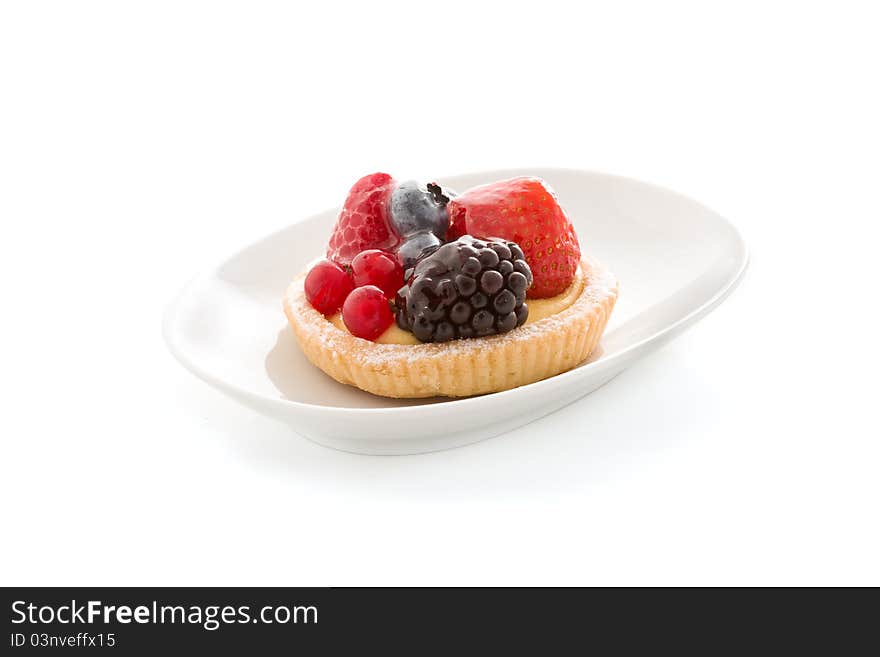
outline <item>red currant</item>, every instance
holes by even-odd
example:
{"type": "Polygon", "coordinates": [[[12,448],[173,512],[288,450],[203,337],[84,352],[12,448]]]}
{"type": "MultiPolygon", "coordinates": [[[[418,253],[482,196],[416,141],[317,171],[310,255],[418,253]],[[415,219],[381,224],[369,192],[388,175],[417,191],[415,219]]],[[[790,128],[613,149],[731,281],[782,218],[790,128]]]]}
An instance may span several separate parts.
{"type": "Polygon", "coordinates": [[[342,312],[343,322],[351,334],[358,337],[373,341],[381,335],[394,321],[389,302],[381,288],[371,285],[361,287],[358,287],[348,295],[343,305],[342,312]]]}
{"type": "Polygon", "coordinates": [[[354,283],[356,287],[371,285],[375,286],[382,290],[387,298],[394,298],[397,292],[403,285],[403,270],[395,257],[389,253],[376,249],[362,251],[354,257],[351,264],[354,283]]]}
{"type": "Polygon", "coordinates": [[[338,265],[327,260],[321,260],[311,269],[305,278],[304,287],[306,298],[313,307],[324,315],[330,315],[336,313],[340,309],[354,287],[351,277],[348,273],[338,265]]]}

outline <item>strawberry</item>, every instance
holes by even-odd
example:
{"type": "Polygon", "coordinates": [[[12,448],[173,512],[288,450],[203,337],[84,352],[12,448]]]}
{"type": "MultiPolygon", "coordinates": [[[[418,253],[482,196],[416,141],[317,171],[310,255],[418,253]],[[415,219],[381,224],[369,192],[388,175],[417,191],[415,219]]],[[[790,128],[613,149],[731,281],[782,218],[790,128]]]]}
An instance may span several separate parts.
{"type": "Polygon", "coordinates": [[[327,259],[347,268],[355,256],[362,251],[370,249],[379,249],[391,252],[402,241],[391,227],[388,218],[388,200],[395,186],[395,180],[387,173],[375,173],[363,177],[354,184],[350,191],[332,232],[327,251],[327,259]]]}
{"type": "Polygon", "coordinates": [[[446,239],[453,240],[465,234],[483,238],[501,238],[520,244],[535,279],[528,291],[528,298],[541,298],[552,297],[565,291],[572,282],[580,259],[580,248],[575,231],[565,212],[558,203],[555,192],[541,179],[532,177],[518,177],[472,188],[450,202],[450,227],[446,239]]]}

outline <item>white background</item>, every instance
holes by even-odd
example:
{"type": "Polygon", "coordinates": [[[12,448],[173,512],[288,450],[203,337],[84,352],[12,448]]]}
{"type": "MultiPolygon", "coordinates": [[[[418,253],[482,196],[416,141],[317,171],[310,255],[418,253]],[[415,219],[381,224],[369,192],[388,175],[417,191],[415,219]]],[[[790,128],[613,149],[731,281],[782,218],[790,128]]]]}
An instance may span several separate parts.
{"type": "Polygon", "coordinates": [[[5,2],[0,9],[0,225],[2,424],[0,580],[5,584],[285,584],[880,584],[878,512],[878,255],[880,251],[880,120],[878,20],[869,3],[542,2],[331,3],[5,2]],[[159,331],[162,311],[186,280],[249,241],[339,202],[356,177],[381,168],[402,177],[446,175],[486,168],[541,165],[583,168],[632,176],[675,189],[715,208],[740,226],[753,253],[745,283],[726,303],[688,333],[583,400],[527,427],[471,447],[425,456],[381,458],[350,455],[319,447],[225,398],[184,371],[167,353],[159,331]]]}

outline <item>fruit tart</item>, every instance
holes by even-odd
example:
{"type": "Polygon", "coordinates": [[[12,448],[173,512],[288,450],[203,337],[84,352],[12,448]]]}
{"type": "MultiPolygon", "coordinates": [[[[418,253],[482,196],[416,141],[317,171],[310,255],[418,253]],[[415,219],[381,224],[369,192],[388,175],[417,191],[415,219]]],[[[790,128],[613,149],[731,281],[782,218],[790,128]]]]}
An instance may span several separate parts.
{"type": "Polygon", "coordinates": [[[596,259],[582,255],[576,232],[551,187],[538,177],[518,177],[476,187],[458,194],[435,183],[399,182],[384,172],[364,176],[352,187],[331,234],[326,255],[290,284],[282,304],[301,349],[312,363],[338,381],[378,395],[397,398],[442,396],[459,397],[500,391],[538,381],[571,369],[586,360],[599,341],[617,298],[617,280],[596,259]]]}

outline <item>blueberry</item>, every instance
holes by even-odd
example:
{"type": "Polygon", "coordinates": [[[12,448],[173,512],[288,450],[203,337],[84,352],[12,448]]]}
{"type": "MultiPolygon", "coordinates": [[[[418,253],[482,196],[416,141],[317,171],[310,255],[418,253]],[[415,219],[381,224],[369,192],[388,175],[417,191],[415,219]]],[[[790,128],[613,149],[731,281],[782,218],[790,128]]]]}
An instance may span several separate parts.
{"type": "Polygon", "coordinates": [[[435,183],[423,184],[413,180],[400,183],[392,193],[390,201],[390,219],[393,227],[398,234],[405,237],[421,232],[430,232],[440,238],[444,238],[449,224],[449,217],[447,205],[453,193],[443,189],[435,183]]]}
{"type": "Polygon", "coordinates": [[[397,256],[404,270],[414,266],[419,258],[424,254],[437,248],[441,243],[439,238],[431,232],[421,232],[409,236],[398,249],[397,256]]]}

